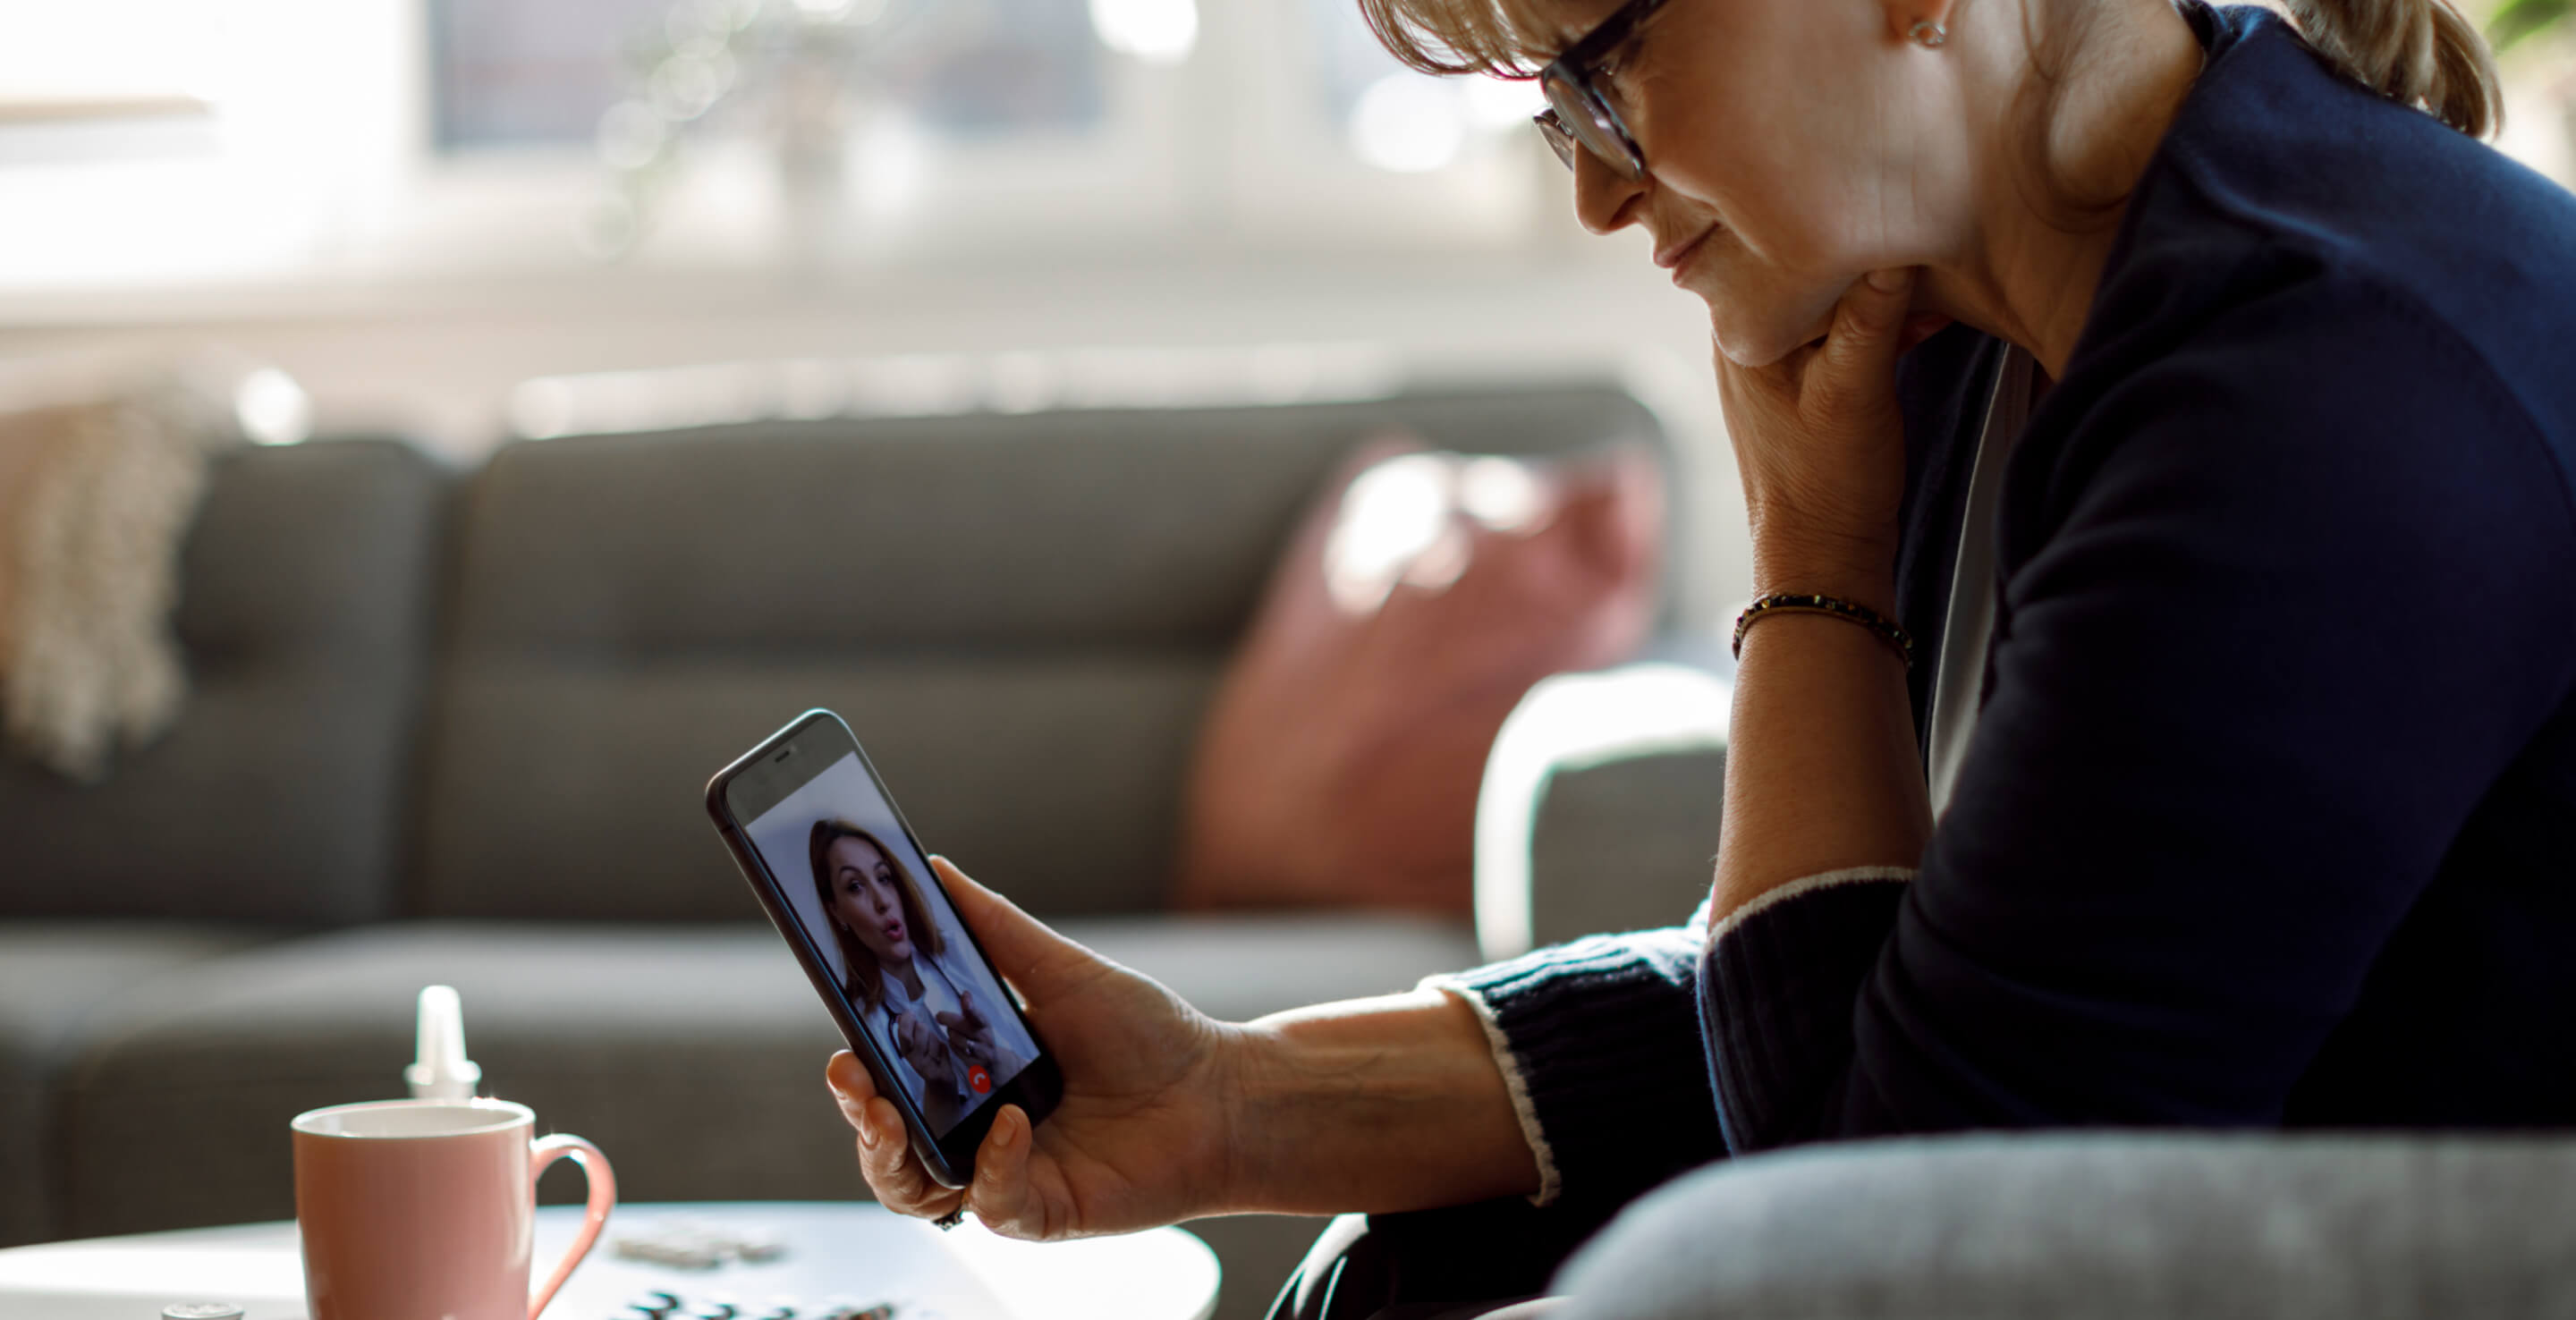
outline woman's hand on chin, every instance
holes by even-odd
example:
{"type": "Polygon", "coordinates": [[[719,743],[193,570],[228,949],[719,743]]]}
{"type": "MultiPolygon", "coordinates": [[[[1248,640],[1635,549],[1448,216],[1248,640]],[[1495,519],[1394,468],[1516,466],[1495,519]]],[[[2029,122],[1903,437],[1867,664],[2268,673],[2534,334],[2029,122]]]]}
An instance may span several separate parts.
{"type": "Polygon", "coordinates": [[[1893,563],[1905,474],[1904,435],[1894,393],[1897,356],[1939,327],[1913,311],[1914,270],[1881,270],[1853,283],[1836,305],[1825,336],[1768,366],[1748,369],[1717,354],[1717,372],[1729,432],[1751,516],[1757,592],[1819,593],[1839,596],[1893,614],[1893,563]]]}
{"type": "Polygon", "coordinates": [[[932,859],[960,914],[1029,1006],[1027,1017],[1064,1072],[1065,1094],[1056,1112],[1036,1131],[1018,1105],[1004,1107],[977,1152],[972,1185],[963,1192],[939,1187],[911,1152],[900,1115],[849,1052],[834,1055],[827,1076],[845,1118],[856,1128],[862,1174],[882,1203],[904,1214],[937,1218],[963,1205],[997,1233],[1017,1238],[1048,1239],[1134,1231],[1222,1208],[1232,1199],[1231,1115],[1241,1033],[1207,1018],[1158,984],[1065,939],[941,859],[932,859]]]}

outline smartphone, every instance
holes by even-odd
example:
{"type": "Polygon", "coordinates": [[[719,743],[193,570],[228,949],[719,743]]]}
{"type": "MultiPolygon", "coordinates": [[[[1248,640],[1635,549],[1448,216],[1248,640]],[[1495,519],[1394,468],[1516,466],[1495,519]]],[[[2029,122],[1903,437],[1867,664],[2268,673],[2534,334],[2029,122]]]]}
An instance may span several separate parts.
{"type": "Polygon", "coordinates": [[[956,910],[921,847],[846,724],[830,710],[810,710],[715,775],[707,787],[707,808],[739,868],[878,1088],[903,1113],[912,1146],[935,1181],[954,1189],[970,1183],[975,1152],[1004,1104],[1017,1103],[1034,1123],[1046,1119],[1063,1096],[1062,1074],[956,910]]]}

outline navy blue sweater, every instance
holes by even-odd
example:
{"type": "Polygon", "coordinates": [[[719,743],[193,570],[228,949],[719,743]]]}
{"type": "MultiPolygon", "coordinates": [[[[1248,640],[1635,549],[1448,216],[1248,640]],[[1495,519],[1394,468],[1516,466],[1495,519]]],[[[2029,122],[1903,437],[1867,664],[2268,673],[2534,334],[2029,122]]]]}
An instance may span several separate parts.
{"type": "MultiPolygon", "coordinates": [[[[1607,1206],[1698,1160],[1832,1137],[2064,1125],[2554,1125],[2576,1120],[2576,420],[2576,200],[2479,143],[2339,78],[2270,12],[2185,6],[2210,60],[2133,194],[2082,338],[2012,454],[1999,514],[1996,620],[1979,723],[1952,800],[1917,870],[1791,887],[1705,937],[1691,926],[1586,941],[1457,977],[1497,1030],[1553,1192],[1607,1206]]],[[[1898,576],[1902,621],[1931,647],[1940,641],[1974,442],[2003,345],[1961,326],[1917,348],[1902,369],[1911,471],[1898,576]]],[[[1916,727],[1927,726],[1931,664],[1913,673],[1916,727]]]]}

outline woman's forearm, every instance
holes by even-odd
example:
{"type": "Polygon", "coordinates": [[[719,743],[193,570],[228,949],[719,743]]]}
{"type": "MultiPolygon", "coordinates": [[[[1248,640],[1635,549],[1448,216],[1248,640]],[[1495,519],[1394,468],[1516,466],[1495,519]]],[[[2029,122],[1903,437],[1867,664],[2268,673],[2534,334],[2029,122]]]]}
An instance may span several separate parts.
{"type": "MultiPolygon", "coordinates": [[[[1902,666],[1889,648],[1869,631],[1828,615],[1788,614],[1763,620],[1747,632],[1736,683],[1711,921],[1716,922],[1773,889],[1797,879],[1852,866],[1916,866],[1932,825],[1902,666]]],[[[1886,610],[1890,589],[1858,582],[1841,593],[1886,610]]],[[[1811,575],[1782,575],[1787,580],[1811,580],[1811,575]]]]}
{"type": "Polygon", "coordinates": [[[1231,1145],[1237,1166],[1224,1181],[1237,1195],[1223,1210],[1286,1213],[1386,1212],[1460,1203],[1537,1191],[1540,1176],[1482,1026],[1471,1007],[1445,992],[1426,990],[1318,1006],[1265,1017],[1238,1029],[1239,1063],[1231,1145]]]}
{"type": "MultiPolygon", "coordinates": [[[[1294,1010],[1238,1027],[1225,1203],[1211,1211],[1302,1213],[1408,1210],[1536,1192],[1540,1173],[1483,1027],[1470,1007],[1450,994],[1429,990],[1294,1010]]],[[[1802,877],[1855,865],[1914,865],[1932,828],[1902,668],[1874,635],[1839,619],[1791,615],[1765,621],[1748,635],[1738,674],[1714,911],[1719,918],[1778,886],[1802,877]]]]}
{"type": "MultiPolygon", "coordinates": [[[[1712,923],[1796,879],[1854,866],[1915,866],[1932,827],[1902,663],[1872,632],[1828,615],[1785,613],[1761,620],[1744,635],[1731,722],[1712,923]]],[[[1852,282],[1836,305],[1825,339],[1762,367],[1743,366],[1719,354],[1715,362],[1752,534],[1753,586],[1758,593],[1821,594],[1895,617],[1895,573],[1907,471],[1904,420],[1895,389],[1898,357],[1915,339],[1907,329],[1919,271],[1884,268],[1852,282]]]]}

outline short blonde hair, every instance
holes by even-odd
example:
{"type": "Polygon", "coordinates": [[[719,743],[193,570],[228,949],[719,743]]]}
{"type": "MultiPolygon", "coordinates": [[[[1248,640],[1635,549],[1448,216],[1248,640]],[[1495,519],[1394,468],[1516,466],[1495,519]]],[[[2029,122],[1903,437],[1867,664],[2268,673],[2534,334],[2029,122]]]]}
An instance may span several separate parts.
{"type": "MultiPolygon", "coordinates": [[[[2474,25],[2448,0],[2271,0],[2271,7],[2287,12],[2310,45],[2340,74],[2388,98],[2422,110],[2471,137],[2487,137],[2502,126],[2500,79],[2490,49],[2474,25]]],[[[1538,0],[1359,0],[1362,15],[1382,44],[1403,64],[1431,75],[1478,73],[1513,79],[1532,78],[1566,41],[1536,9],[1538,0]]],[[[2043,0],[2037,6],[2062,23],[2092,0],[2043,0]]]]}
{"type": "Polygon", "coordinates": [[[1376,37],[1400,62],[1420,72],[1442,75],[1477,73],[1507,79],[1532,79],[1562,42],[1529,0],[1359,0],[1362,15],[1376,37]]]}
{"type": "Polygon", "coordinates": [[[2501,129],[2503,114],[2499,75],[2490,48],[2476,27],[2448,0],[2280,0],[2308,41],[2338,72],[2384,96],[2424,110],[2463,133],[2483,138],[2501,129]]]}

